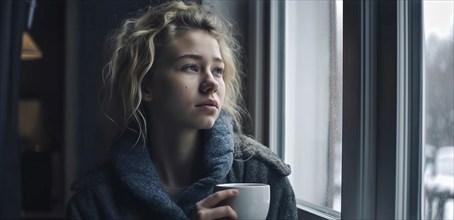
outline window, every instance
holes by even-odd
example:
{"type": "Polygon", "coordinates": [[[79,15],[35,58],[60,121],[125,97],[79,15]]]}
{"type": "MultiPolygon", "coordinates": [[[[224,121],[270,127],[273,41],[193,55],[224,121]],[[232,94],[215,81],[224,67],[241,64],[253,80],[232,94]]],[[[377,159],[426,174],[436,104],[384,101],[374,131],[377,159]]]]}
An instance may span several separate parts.
{"type": "Polygon", "coordinates": [[[293,171],[290,180],[294,188],[299,207],[315,212],[320,212],[339,217],[341,209],[341,176],[342,132],[342,1],[285,1],[285,8],[285,87],[285,108],[284,113],[285,129],[285,161],[293,167],[293,171]]]}
{"type": "Polygon", "coordinates": [[[264,137],[269,139],[268,145],[292,167],[292,174],[289,178],[294,188],[301,219],[452,219],[453,202],[452,195],[453,157],[453,131],[454,127],[452,51],[454,36],[430,37],[429,13],[441,16],[443,11],[448,11],[452,15],[435,22],[435,27],[448,21],[452,23],[445,32],[452,34],[453,8],[452,1],[426,1],[419,0],[385,1],[376,0],[364,1],[353,0],[327,1],[306,0],[302,1],[257,1],[264,5],[264,19],[255,19],[253,24],[264,24],[264,47],[263,60],[265,74],[260,75],[261,71],[255,71],[270,89],[263,90],[265,104],[259,105],[257,109],[264,109],[265,120],[255,118],[269,134],[265,133],[264,137]],[[440,195],[433,184],[438,181],[448,183],[440,195]],[[428,5],[441,3],[446,4],[432,13],[428,5]],[[437,55],[436,50],[445,50],[445,54],[437,55]]]}
{"type": "Polygon", "coordinates": [[[423,6],[423,23],[424,45],[423,60],[424,64],[423,69],[423,115],[423,155],[422,196],[423,200],[422,205],[422,215],[424,219],[454,219],[454,100],[454,95],[453,86],[454,80],[453,53],[454,49],[453,40],[454,2],[450,1],[424,1],[423,6]]]}
{"type": "Polygon", "coordinates": [[[341,3],[333,1],[285,1],[284,87],[285,101],[284,122],[285,160],[292,165],[293,174],[290,178],[293,184],[299,205],[305,215],[335,219],[341,217],[347,219],[416,219],[437,218],[452,219],[453,201],[453,134],[454,109],[453,104],[452,36],[453,6],[451,1],[366,1],[345,0],[341,3]],[[429,22],[430,13],[441,16],[444,10],[452,14],[434,22],[435,27],[449,21],[444,37],[428,37],[430,27],[429,22]],[[429,10],[431,4],[439,5],[446,4],[433,12],[429,10]],[[445,183],[441,194],[441,182],[445,183]]]}

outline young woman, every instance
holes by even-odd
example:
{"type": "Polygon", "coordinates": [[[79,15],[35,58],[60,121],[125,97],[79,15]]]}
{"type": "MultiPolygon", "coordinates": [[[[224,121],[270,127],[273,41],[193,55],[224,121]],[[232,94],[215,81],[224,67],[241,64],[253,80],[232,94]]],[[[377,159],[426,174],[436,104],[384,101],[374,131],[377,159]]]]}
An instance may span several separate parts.
{"type": "Polygon", "coordinates": [[[237,218],[235,211],[228,206],[216,206],[219,202],[237,195],[239,191],[229,190],[212,193],[215,184],[233,182],[253,182],[270,184],[271,202],[267,219],[297,219],[294,193],[287,178],[291,169],[268,149],[252,139],[241,134],[240,121],[242,110],[239,104],[241,83],[238,68],[238,45],[232,36],[228,26],[217,17],[193,3],[171,2],[145,11],[136,17],[126,20],[116,36],[113,53],[105,79],[108,87],[108,99],[117,104],[121,114],[113,120],[123,128],[117,140],[111,149],[110,159],[100,168],[73,184],[74,195],[67,207],[67,219],[200,219],[237,218]]]}

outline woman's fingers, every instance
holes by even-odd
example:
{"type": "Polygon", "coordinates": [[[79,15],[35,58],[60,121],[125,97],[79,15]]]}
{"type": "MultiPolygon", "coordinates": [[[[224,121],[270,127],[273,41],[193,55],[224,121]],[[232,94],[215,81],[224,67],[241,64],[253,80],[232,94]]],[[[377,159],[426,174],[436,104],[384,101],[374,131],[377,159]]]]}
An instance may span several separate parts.
{"type": "Polygon", "coordinates": [[[220,206],[222,207],[218,207],[209,209],[202,209],[197,211],[196,215],[196,219],[204,220],[205,219],[217,219],[224,218],[233,219],[237,219],[237,213],[229,206],[220,206]]]}
{"type": "Polygon", "coordinates": [[[214,207],[220,202],[227,199],[234,197],[238,194],[238,190],[234,189],[219,191],[207,197],[200,201],[196,204],[193,217],[196,219],[203,220],[208,219],[206,220],[217,219],[222,218],[237,219],[237,214],[230,206],[226,206],[214,207]]]}
{"type": "Polygon", "coordinates": [[[217,204],[222,201],[236,196],[237,194],[238,196],[238,190],[234,189],[227,189],[229,190],[225,190],[219,191],[211,195],[200,201],[195,206],[207,208],[211,208],[215,206],[217,204]]]}

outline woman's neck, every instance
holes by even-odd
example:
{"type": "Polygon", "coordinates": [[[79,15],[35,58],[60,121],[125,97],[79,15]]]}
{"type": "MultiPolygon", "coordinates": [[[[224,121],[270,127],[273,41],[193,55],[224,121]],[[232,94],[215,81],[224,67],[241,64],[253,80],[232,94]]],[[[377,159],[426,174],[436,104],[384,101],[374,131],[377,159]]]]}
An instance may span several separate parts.
{"type": "Polygon", "coordinates": [[[154,125],[151,130],[153,131],[150,136],[152,155],[152,159],[160,178],[161,183],[167,187],[176,188],[184,187],[189,185],[202,176],[202,169],[203,144],[201,144],[200,131],[193,129],[178,129],[174,127],[170,130],[164,128],[167,126],[160,126],[154,125]]]}

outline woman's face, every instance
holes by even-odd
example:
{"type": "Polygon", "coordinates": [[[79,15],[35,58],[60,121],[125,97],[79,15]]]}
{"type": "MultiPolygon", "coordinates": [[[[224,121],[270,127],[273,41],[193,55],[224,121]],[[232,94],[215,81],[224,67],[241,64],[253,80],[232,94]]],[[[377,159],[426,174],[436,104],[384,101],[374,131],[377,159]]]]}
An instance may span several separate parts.
{"type": "Polygon", "coordinates": [[[145,81],[143,101],[150,103],[151,113],[154,120],[158,119],[169,125],[192,129],[207,129],[212,127],[220,112],[224,100],[225,92],[225,86],[223,78],[224,65],[217,40],[207,33],[200,30],[190,30],[178,36],[165,47],[161,51],[160,57],[157,60],[155,70],[152,74],[149,81],[145,81]]]}

